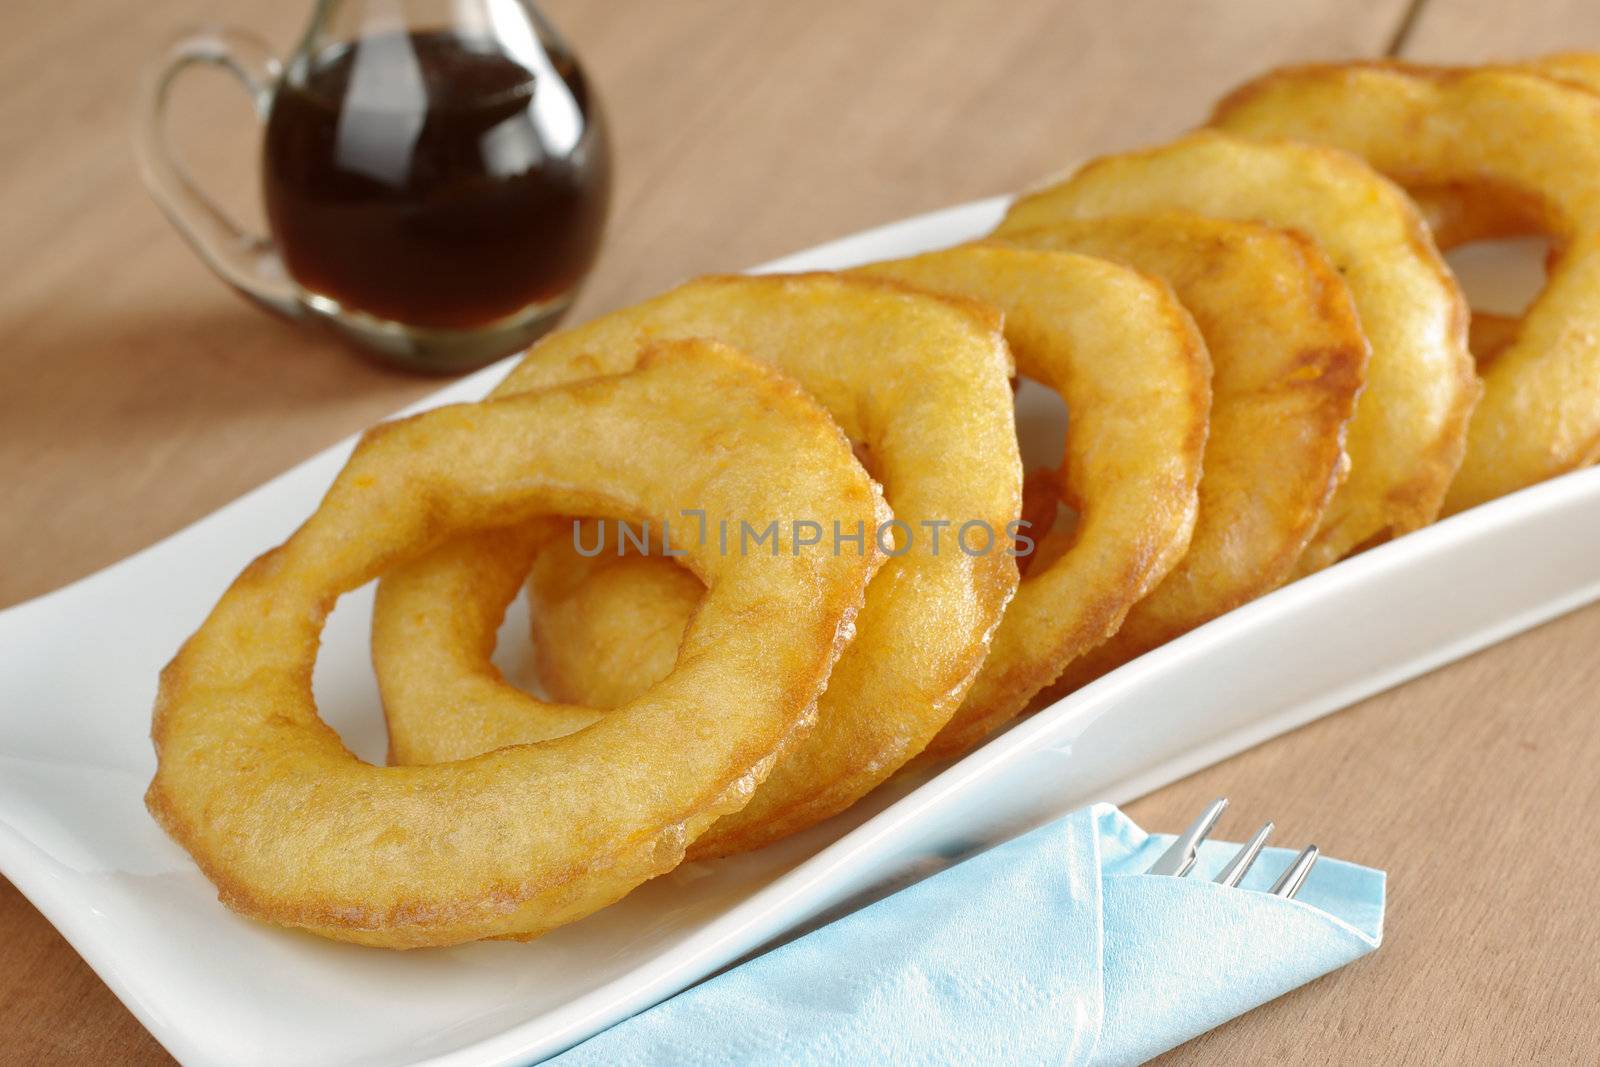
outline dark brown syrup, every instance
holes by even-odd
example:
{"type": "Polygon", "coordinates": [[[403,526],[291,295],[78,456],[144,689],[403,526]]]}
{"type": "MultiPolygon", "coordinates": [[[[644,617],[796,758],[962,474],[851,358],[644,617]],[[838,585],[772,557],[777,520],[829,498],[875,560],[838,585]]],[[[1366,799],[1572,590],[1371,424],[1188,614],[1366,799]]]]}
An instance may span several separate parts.
{"type": "Polygon", "coordinates": [[[609,194],[609,158],[595,100],[575,63],[553,51],[539,75],[492,44],[449,33],[431,32],[370,38],[326,53],[298,78],[292,74],[275,96],[267,127],[263,161],[265,201],[271,227],[290,274],[306,289],[372,315],[424,327],[470,329],[570,293],[590,267],[597,252],[609,194]]]}

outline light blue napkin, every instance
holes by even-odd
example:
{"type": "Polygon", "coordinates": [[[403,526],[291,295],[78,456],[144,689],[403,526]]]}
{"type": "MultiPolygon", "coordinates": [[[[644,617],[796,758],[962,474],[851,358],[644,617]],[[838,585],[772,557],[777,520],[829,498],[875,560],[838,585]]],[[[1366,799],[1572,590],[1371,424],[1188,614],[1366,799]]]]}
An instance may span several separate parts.
{"type": "Polygon", "coordinates": [[[1129,1064],[1141,1062],[1375,949],[1381,940],[1385,879],[1380,871],[1323,858],[1293,901],[1262,893],[1293,858],[1292,849],[1266,849],[1240,888],[1226,889],[1209,882],[1238,846],[1206,842],[1193,875],[1182,879],[1143,874],[1172,838],[1147,834],[1111,805],[1093,805],[963,862],[715,977],[592,1038],[550,1062],[565,1067],[893,1064],[1129,1064]]]}

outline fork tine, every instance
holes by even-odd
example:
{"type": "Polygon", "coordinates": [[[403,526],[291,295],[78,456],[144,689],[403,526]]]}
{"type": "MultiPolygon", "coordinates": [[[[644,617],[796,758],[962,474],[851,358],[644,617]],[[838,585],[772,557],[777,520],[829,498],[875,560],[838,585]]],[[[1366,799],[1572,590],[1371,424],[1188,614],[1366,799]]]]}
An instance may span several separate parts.
{"type": "Polygon", "coordinates": [[[1228,887],[1236,887],[1257,859],[1274,828],[1274,823],[1268,820],[1255,834],[1229,861],[1214,879],[1215,883],[1228,887]]]}
{"type": "Polygon", "coordinates": [[[1270,892],[1274,895],[1286,898],[1294,898],[1320,856],[1319,849],[1315,844],[1311,844],[1299,853],[1271,888],[1270,892]]]}
{"type": "Polygon", "coordinates": [[[1202,813],[1149,868],[1147,874],[1181,877],[1189,873],[1196,861],[1198,845],[1208,836],[1220,817],[1228,802],[1226,798],[1217,798],[1202,813]]]}

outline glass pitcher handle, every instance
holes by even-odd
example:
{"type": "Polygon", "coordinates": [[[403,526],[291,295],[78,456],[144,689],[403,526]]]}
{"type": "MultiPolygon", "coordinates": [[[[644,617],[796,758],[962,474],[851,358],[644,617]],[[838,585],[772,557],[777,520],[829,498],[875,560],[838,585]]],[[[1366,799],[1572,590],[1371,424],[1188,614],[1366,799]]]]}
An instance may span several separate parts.
{"type": "Polygon", "coordinates": [[[245,86],[260,121],[266,120],[281,67],[264,43],[249,34],[222,28],[204,28],[175,41],[145,74],[134,140],[145,185],[167,216],[215,273],[246,295],[282,313],[296,317],[303,311],[298,294],[270,238],[243,230],[200,190],[192,177],[174,155],[167,134],[166,113],[170,92],[179,75],[195,64],[225,69],[245,86]]]}

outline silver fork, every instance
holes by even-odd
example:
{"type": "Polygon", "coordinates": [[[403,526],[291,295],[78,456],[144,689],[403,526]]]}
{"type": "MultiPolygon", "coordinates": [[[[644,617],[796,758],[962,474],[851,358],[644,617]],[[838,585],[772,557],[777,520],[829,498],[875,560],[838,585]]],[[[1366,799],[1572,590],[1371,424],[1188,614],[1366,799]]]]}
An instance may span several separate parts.
{"type": "MultiPolygon", "coordinates": [[[[1191,872],[1197,860],[1199,844],[1209,836],[1228,803],[1225,797],[1212,802],[1152,865],[1146,872],[1151,875],[1185,877],[1191,872]]],[[[1252,837],[1224,866],[1213,881],[1229,887],[1237,886],[1259,856],[1275,825],[1269,820],[1252,837]]],[[[1318,847],[1314,843],[1303,849],[1290,863],[1268,892],[1279,897],[1293,898],[1300,889],[1320,855],[1318,847]]]]}

